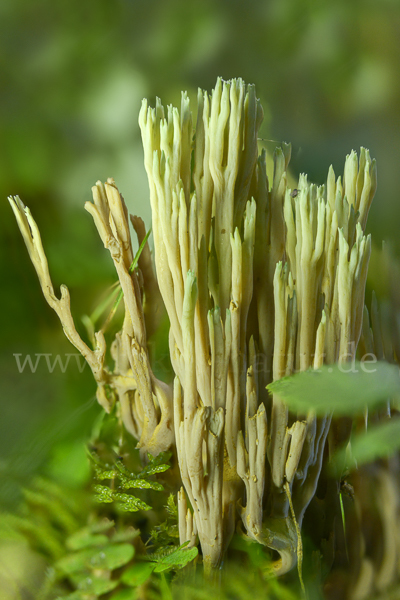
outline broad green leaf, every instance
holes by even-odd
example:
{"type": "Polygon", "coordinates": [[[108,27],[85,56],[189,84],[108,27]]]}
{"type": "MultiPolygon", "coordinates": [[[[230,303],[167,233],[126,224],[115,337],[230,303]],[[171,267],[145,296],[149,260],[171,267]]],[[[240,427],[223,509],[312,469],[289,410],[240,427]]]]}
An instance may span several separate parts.
{"type": "MultiPolygon", "coordinates": [[[[371,462],[379,458],[384,458],[392,455],[400,449],[400,418],[395,417],[370,428],[365,432],[353,436],[351,442],[351,454],[358,466],[371,462]]],[[[346,458],[346,447],[342,447],[332,458],[332,468],[334,472],[343,465],[346,458]]]]}
{"type": "Polygon", "coordinates": [[[79,552],[72,554],[66,556],[56,562],[55,567],[57,569],[68,575],[82,571],[86,570],[90,564],[91,559],[93,556],[93,549],[86,549],[79,552]]]}
{"type": "Polygon", "coordinates": [[[105,578],[88,576],[86,577],[79,583],[78,590],[83,592],[86,594],[94,594],[97,596],[104,594],[113,590],[118,586],[119,582],[105,578]]]}
{"type": "Polygon", "coordinates": [[[156,565],[154,563],[146,562],[138,562],[130,567],[122,573],[121,581],[124,583],[133,587],[141,585],[148,579],[155,568],[156,565]]]}
{"type": "Polygon", "coordinates": [[[194,559],[198,554],[198,549],[195,547],[188,549],[180,547],[170,554],[161,559],[156,565],[154,572],[161,572],[165,571],[169,569],[173,569],[182,568],[194,559]]]}
{"type": "Polygon", "coordinates": [[[306,414],[309,410],[313,410],[318,415],[323,415],[333,410],[336,415],[353,415],[362,413],[367,406],[372,409],[386,402],[390,398],[400,395],[400,375],[398,367],[384,362],[369,363],[355,362],[341,365],[326,365],[318,370],[310,370],[283,378],[268,385],[267,389],[272,393],[276,394],[287,403],[290,409],[306,414]]]}
{"type": "Polygon", "coordinates": [[[134,555],[134,547],[130,544],[107,545],[101,549],[94,552],[92,547],[87,549],[65,556],[56,563],[55,567],[64,573],[70,575],[90,569],[103,569],[112,570],[120,567],[129,562],[134,555]]]}
{"type": "Polygon", "coordinates": [[[135,551],[134,547],[130,544],[125,543],[125,544],[110,545],[103,548],[95,554],[92,553],[90,561],[90,565],[92,568],[113,570],[126,564],[131,560],[134,555],[135,551]]]}
{"type": "Polygon", "coordinates": [[[93,534],[90,527],[86,527],[76,532],[66,540],[66,545],[68,549],[74,550],[78,550],[89,547],[98,546],[103,546],[109,542],[108,537],[103,534],[93,534]]]}

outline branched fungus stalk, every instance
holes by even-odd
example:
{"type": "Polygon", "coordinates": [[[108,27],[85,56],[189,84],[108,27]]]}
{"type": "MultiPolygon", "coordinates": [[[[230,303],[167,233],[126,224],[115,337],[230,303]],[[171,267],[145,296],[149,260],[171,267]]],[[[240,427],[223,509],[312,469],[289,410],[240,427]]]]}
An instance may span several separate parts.
{"type": "MultiPolygon", "coordinates": [[[[294,191],[286,185],[291,146],[284,144],[275,151],[272,181],[266,177],[266,152],[258,153],[258,133],[263,114],[254,89],[239,79],[226,82],[219,79],[211,95],[199,90],[195,135],[188,96],[182,93],[181,109],[163,107],[159,99],[153,109],[144,100],[139,116],[150,195],[154,244],[155,277],[147,243],[138,265],[141,273],[130,270],[133,255],[127,208],[113,180],[93,187],[93,203],[85,204],[115,265],[124,297],[125,316],[122,328],[110,347],[115,364],[112,370],[104,364],[105,342],[103,332],[96,333],[96,348],[90,349],[79,336],[73,324],[67,289],[63,286],[61,300],[55,296],[37,226],[19,198],[10,199],[46,299],[59,316],[66,335],[87,360],[98,384],[98,400],[108,412],[116,399],[126,429],[137,439],[144,456],[174,447],[178,459],[182,486],[178,494],[180,541],[195,545],[199,539],[206,569],[218,567],[238,522],[247,536],[279,553],[272,567],[276,574],[286,573],[296,565],[303,514],[314,495],[322,467],[326,439],[333,449],[349,432],[332,424],[329,409],[323,419],[310,414],[292,415],[278,395],[269,396],[265,385],[294,372],[353,359],[360,336],[363,317],[364,293],[371,243],[364,233],[369,208],[376,189],[376,167],[367,150],[347,156],[342,180],[330,167],[325,186],[315,186],[302,174],[294,191]],[[148,354],[146,329],[155,322],[161,299],[170,320],[169,347],[175,379],[172,389],[154,377],[148,354]]],[[[136,217],[131,220],[140,244],[146,235],[142,221],[136,217]]]]}

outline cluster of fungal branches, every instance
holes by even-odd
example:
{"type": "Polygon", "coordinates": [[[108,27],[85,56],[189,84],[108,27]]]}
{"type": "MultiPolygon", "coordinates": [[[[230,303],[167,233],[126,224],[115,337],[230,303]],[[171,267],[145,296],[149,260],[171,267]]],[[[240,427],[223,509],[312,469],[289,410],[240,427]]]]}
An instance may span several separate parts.
{"type": "Polygon", "coordinates": [[[349,425],[332,421],[328,405],[326,415],[292,414],[278,394],[269,395],[267,384],[298,371],[353,360],[363,323],[364,293],[371,243],[364,233],[368,213],[376,188],[376,166],[365,149],[347,156],[343,176],[337,178],[331,166],[325,185],[315,186],[302,174],[294,190],[288,188],[289,144],[276,148],[272,178],[267,177],[265,152],[258,152],[258,132],[264,115],[254,89],[239,79],[226,82],[219,79],[211,95],[199,89],[195,129],[187,93],[183,93],[180,111],[170,106],[166,110],[158,99],[154,109],[144,99],[139,118],[150,192],[155,271],[142,219],[130,215],[113,179],[93,186],[93,202],[85,204],[114,263],[123,294],[125,313],[122,327],[111,344],[112,367],[105,365],[106,343],[103,331],[97,331],[92,349],[79,336],[71,315],[68,289],[62,285],[60,299],[55,294],[37,225],[19,197],[10,200],[45,297],[59,317],[66,335],[87,360],[97,383],[97,400],[109,413],[115,401],[127,431],[137,440],[143,459],[171,449],[177,455],[180,477],[178,496],[180,543],[200,544],[206,569],[218,568],[232,535],[239,524],[248,537],[279,553],[271,568],[277,574],[288,572],[301,557],[301,530],[304,514],[316,490],[323,462],[350,433],[349,425]],[[169,340],[170,356],[175,378],[172,387],[156,378],[153,372],[147,344],[148,332],[158,324],[165,307],[170,323],[169,340]],[[143,249],[135,269],[129,220],[143,249]]]}

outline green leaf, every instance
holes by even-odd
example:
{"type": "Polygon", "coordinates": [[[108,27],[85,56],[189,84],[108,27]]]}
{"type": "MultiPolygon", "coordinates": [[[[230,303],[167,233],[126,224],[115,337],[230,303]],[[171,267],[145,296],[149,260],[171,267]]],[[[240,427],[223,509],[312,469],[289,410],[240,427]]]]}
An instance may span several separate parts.
{"type": "Polygon", "coordinates": [[[92,569],[103,569],[112,570],[120,567],[128,563],[134,555],[134,547],[130,544],[119,544],[106,546],[95,552],[90,548],[65,556],[56,563],[55,567],[64,573],[70,575],[92,569]]]}
{"type": "Polygon", "coordinates": [[[91,559],[93,556],[93,549],[86,549],[79,552],[72,554],[66,556],[61,559],[55,563],[55,568],[61,571],[67,575],[70,575],[77,572],[86,570],[90,564],[91,559]]]}
{"type": "Polygon", "coordinates": [[[167,464],[171,457],[171,452],[162,452],[155,457],[152,457],[152,455],[148,453],[149,463],[142,470],[140,474],[141,477],[147,475],[147,476],[163,472],[169,469],[170,465],[167,464]]]}
{"type": "Polygon", "coordinates": [[[105,470],[101,468],[97,465],[94,465],[95,475],[96,473],[96,478],[99,480],[108,480],[113,479],[115,478],[117,474],[115,470],[114,469],[110,470],[105,470]]]}
{"type": "Polygon", "coordinates": [[[99,577],[95,577],[89,576],[82,579],[78,586],[78,590],[86,594],[94,594],[97,596],[101,595],[113,590],[118,586],[119,582],[105,578],[99,577]]]}
{"type": "Polygon", "coordinates": [[[119,503],[119,508],[124,511],[133,512],[140,510],[149,510],[152,508],[143,501],[133,495],[117,492],[105,486],[99,485],[95,485],[93,490],[97,493],[94,499],[99,502],[110,503],[116,501],[119,503]]]}
{"type": "MultiPolygon", "coordinates": [[[[396,417],[370,428],[365,432],[353,436],[351,442],[351,454],[357,466],[374,461],[379,458],[383,458],[391,456],[400,449],[400,418],[396,417]]],[[[342,447],[332,458],[332,468],[335,474],[343,465],[346,458],[346,447],[342,447]]]]}
{"type": "Polygon", "coordinates": [[[138,562],[130,567],[122,573],[121,581],[124,583],[133,587],[141,585],[148,580],[156,566],[154,563],[146,562],[138,562]]]}
{"type": "Polygon", "coordinates": [[[95,500],[99,502],[110,503],[114,501],[114,492],[108,486],[96,485],[93,488],[96,493],[95,500]]]}
{"type": "Polygon", "coordinates": [[[144,479],[129,479],[120,475],[121,487],[125,489],[132,489],[136,488],[141,489],[152,489],[158,491],[163,491],[164,487],[160,483],[146,480],[144,479]]]}
{"type": "Polygon", "coordinates": [[[124,511],[133,512],[140,510],[151,510],[151,507],[143,501],[136,497],[128,494],[120,493],[114,493],[113,496],[114,499],[119,502],[119,508],[124,511]]]}
{"type": "Polygon", "coordinates": [[[195,547],[189,549],[183,548],[181,545],[179,548],[170,554],[161,559],[157,564],[153,572],[162,572],[171,569],[179,569],[185,566],[195,558],[198,554],[198,549],[195,547]]]}
{"type": "Polygon", "coordinates": [[[90,559],[90,565],[92,568],[113,570],[126,564],[133,558],[135,551],[134,547],[130,544],[126,543],[124,544],[110,545],[103,548],[95,554],[91,551],[92,555],[90,559]]]}
{"type": "MultiPolygon", "coordinates": [[[[164,472],[170,468],[170,465],[164,464],[159,464],[161,465],[156,465],[148,468],[147,470],[146,468],[146,475],[151,475],[160,473],[164,472]]],[[[143,473],[144,472],[140,473],[143,474],[143,473]]]]}
{"type": "Polygon", "coordinates": [[[116,468],[120,473],[128,478],[135,478],[138,476],[129,471],[122,461],[123,460],[119,458],[115,463],[116,468]]]}
{"type": "Polygon", "coordinates": [[[384,362],[377,362],[373,364],[358,362],[339,365],[326,365],[318,370],[310,370],[286,377],[269,384],[267,388],[270,392],[276,394],[289,405],[290,409],[306,414],[309,410],[313,410],[318,415],[323,415],[333,410],[336,415],[353,415],[362,413],[366,407],[374,408],[385,403],[387,399],[400,395],[400,380],[398,367],[384,362]]]}
{"type": "Polygon", "coordinates": [[[108,537],[103,534],[93,534],[90,527],[86,527],[76,532],[66,540],[66,546],[71,550],[79,550],[83,548],[99,546],[103,546],[109,542],[108,537]]]}

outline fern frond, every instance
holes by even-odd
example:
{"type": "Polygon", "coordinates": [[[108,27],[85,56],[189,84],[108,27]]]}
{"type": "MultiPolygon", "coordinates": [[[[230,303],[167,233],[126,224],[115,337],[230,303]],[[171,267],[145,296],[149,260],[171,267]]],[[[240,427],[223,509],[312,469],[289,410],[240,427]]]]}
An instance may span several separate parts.
{"type": "Polygon", "coordinates": [[[166,464],[171,457],[170,453],[164,452],[155,457],[148,455],[149,463],[138,473],[131,473],[119,457],[111,469],[109,464],[102,465],[98,457],[93,453],[89,453],[89,455],[94,467],[95,475],[98,481],[102,481],[109,480],[113,482],[113,487],[99,484],[94,485],[95,498],[96,502],[107,503],[117,502],[120,509],[124,511],[134,512],[140,510],[149,510],[152,508],[147,503],[133,495],[124,493],[118,490],[141,489],[159,491],[163,491],[164,488],[162,484],[149,478],[170,468],[170,465],[166,464]]]}

